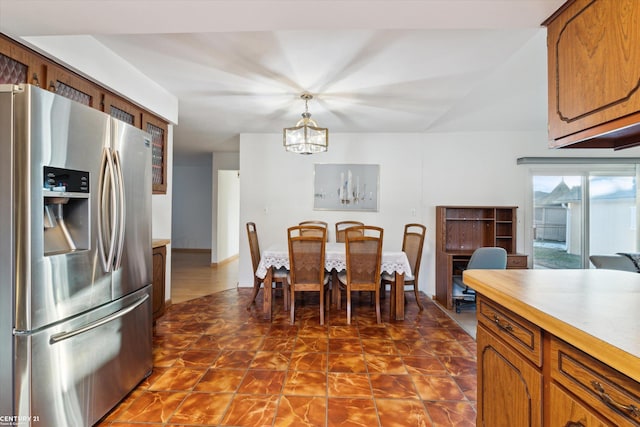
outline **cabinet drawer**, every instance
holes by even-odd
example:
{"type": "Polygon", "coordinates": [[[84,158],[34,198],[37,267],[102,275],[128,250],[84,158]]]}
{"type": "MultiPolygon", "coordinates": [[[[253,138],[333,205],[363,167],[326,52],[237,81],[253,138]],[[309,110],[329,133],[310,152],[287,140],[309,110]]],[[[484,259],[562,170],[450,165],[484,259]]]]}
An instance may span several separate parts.
{"type": "Polygon", "coordinates": [[[542,365],[542,332],[539,327],[499,305],[481,295],[477,295],[477,313],[478,321],[502,338],[506,342],[540,368],[542,365]]]}
{"type": "Polygon", "coordinates": [[[551,341],[551,378],[565,387],[565,388],[605,417],[618,426],[640,426],[640,384],[626,376],[596,360],[566,343],[554,337],[551,341]]]}
{"type": "Polygon", "coordinates": [[[527,267],[527,255],[508,255],[507,258],[507,263],[506,268],[509,269],[526,269],[527,267]]]}

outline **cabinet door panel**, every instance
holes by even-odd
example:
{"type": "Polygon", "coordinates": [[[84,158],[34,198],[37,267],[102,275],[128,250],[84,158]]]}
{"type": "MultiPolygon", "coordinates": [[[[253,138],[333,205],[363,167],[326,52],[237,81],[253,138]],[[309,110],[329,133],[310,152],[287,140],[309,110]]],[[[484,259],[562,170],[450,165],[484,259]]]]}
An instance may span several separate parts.
{"type": "Polygon", "coordinates": [[[590,134],[596,135],[623,127],[623,123],[614,126],[611,122],[640,112],[640,27],[637,23],[640,19],[640,3],[636,0],[576,0],[548,24],[549,132],[549,137],[556,140],[575,134],[574,142],[590,134]],[[594,127],[593,132],[584,134],[580,132],[594,127]],[[600,131],[594,130],[600,125],[608,124],[600,131]]]}
{"type": "Polygon", "coordinates": [[[0,84],[13,84],[28,83],[37,86],[41,85],[40,81],[43,77],[44,64],[40,57],[34,53],[22,47],[4,36],[0,33],[0,84]]]}
{"type": "Polygon", "coordinates": [[[542,374],[522,356],[501,341],[479,323],[477,333],[478,363],[478,416],[477,425],[487,427],[503,426],[518,427],[537,427],[542,425],[542,374]]]}
{"type": "Polygon", "coordinates": [[[47,64],[47,76],[49,83],[48,89],[51,91],[85,105],[101,110],[100,105],[100,92],[97,86],[90,82],[53,63],[47,64]]]}
{"type": "Polygon", "coordinates": [[[594,412],[572,397],[557,385],[552,383],[550,387],[550,427],[613,427],[614,425],[603,420],[598,416],[594,412]]]}
{"type": "Polygon", "coordinates": [[[126,101],[125,100],[110,93],[104,93],[103,104],[103,111],[108,114],[135,127],[140,128],[141,126],[141,111],[131,103],[126,101]]]}
{"type": "Polygon", "coordinates": [[[153,194],[166,194],[167,188],[167,174],[166,170],[167,164],[167,139],[168,125],[159,119],[149,114],[143,113],[142,120],[142,129],[149,133],[152,139],[152,180],[153,194]]]}
{"type": "Polygon", "coordinates": [[[165,306],[165,276],[166,254],[166,246],[162,246],[153,249],[153,305],[152,303],[153,311],[153,317],[154,321],[164,314],[165,306]]]}

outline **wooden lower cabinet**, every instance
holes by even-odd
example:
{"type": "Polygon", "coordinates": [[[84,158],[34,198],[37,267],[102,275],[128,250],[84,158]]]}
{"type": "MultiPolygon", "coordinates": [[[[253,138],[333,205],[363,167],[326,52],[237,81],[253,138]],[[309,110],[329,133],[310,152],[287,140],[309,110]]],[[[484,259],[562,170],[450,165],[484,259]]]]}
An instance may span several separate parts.
{"type": "Polygon", "coordinates": [[[165,288],[166,254],[166,246],[153,247],[153,284],[152,288],[153,294],[152,300],[153,318],[154,321],[164,314],[165,306],[165,288]]]}
{"type": "MultiPolygon", "coordinates": [[[[566,390],[571,399],[576,402],[581,402],[585,409],[584,413],[596,414],[591,417],[585,416],[584,426],[603,426],[634,427],[640,426],[640,384],[596,359],[561,340],[551,336],[550,345],[550,377],[558,387],[566,390]],[[600,421],[597,417],[601,418],[608,421],[600,421]]],[[[561,421],[573,421],[574,416],[570,418],[562,411],[555,412],[551,411],[551,418],[557,418],[561,421]]]]}
{"type": "Polygon", "coordinates": [[[598,347],[593,347],[593,353],[587,354],[483,295],[478,295],[477,362],[477,403],[478,407],[477,426],[491,427],[498,426],[518,427],[522,426],[567,427],[601,427],[608,426],[640,427],[640,384],[597,359],[598,347]]]}
{"type": "Polygon", "coordinates": [[[477,329],[478,373],[478,414],[477,425],[486,427],[501,426],[518,427],[523,426],[538,427],[542,425],[542,373],[524,357],[512,349],[499,338],[495,336],[486,328],[479,324],[477,329]]]}

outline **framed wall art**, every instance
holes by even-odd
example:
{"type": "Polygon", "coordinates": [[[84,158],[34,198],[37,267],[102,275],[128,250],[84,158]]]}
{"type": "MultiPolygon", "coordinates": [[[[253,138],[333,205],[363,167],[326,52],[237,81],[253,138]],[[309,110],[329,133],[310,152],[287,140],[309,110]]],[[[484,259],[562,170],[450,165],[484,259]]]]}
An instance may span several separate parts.
{"type": "Polygon", "coordinates": [[[379,165],[363,164],[314,164],[314,210],[361,211],[378,211],[379,187],[379,165]]]}

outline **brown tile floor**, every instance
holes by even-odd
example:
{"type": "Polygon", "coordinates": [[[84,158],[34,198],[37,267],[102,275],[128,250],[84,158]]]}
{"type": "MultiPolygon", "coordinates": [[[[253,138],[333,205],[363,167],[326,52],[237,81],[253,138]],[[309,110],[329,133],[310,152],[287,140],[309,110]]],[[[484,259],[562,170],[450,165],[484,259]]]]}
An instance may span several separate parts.
{"type": "Polygon", "coordinates": [[[282,296],[275,297],[273,323],[263,321],[260,303],[245,309],[251,292],[247,287],[224,291],[170,306],[165,315],[157,321],[154,332],[154,372],[98,425],[103,426],[344,426],[474,426],[476,414],[476,342],[433,302],[423,297],[424,310],[421,314],[409,292],[405,321],[389,321],[388,298],[384,301],[383,324],[377,325],[368,294],[355,294],[352,325],[346,325],[346,310],[329,309],[325,326],[319,326],[318,294],[305,293],[304,300],[296,304],[296,325],[289,325],[289,313],[282,310],[282,296]]]}

